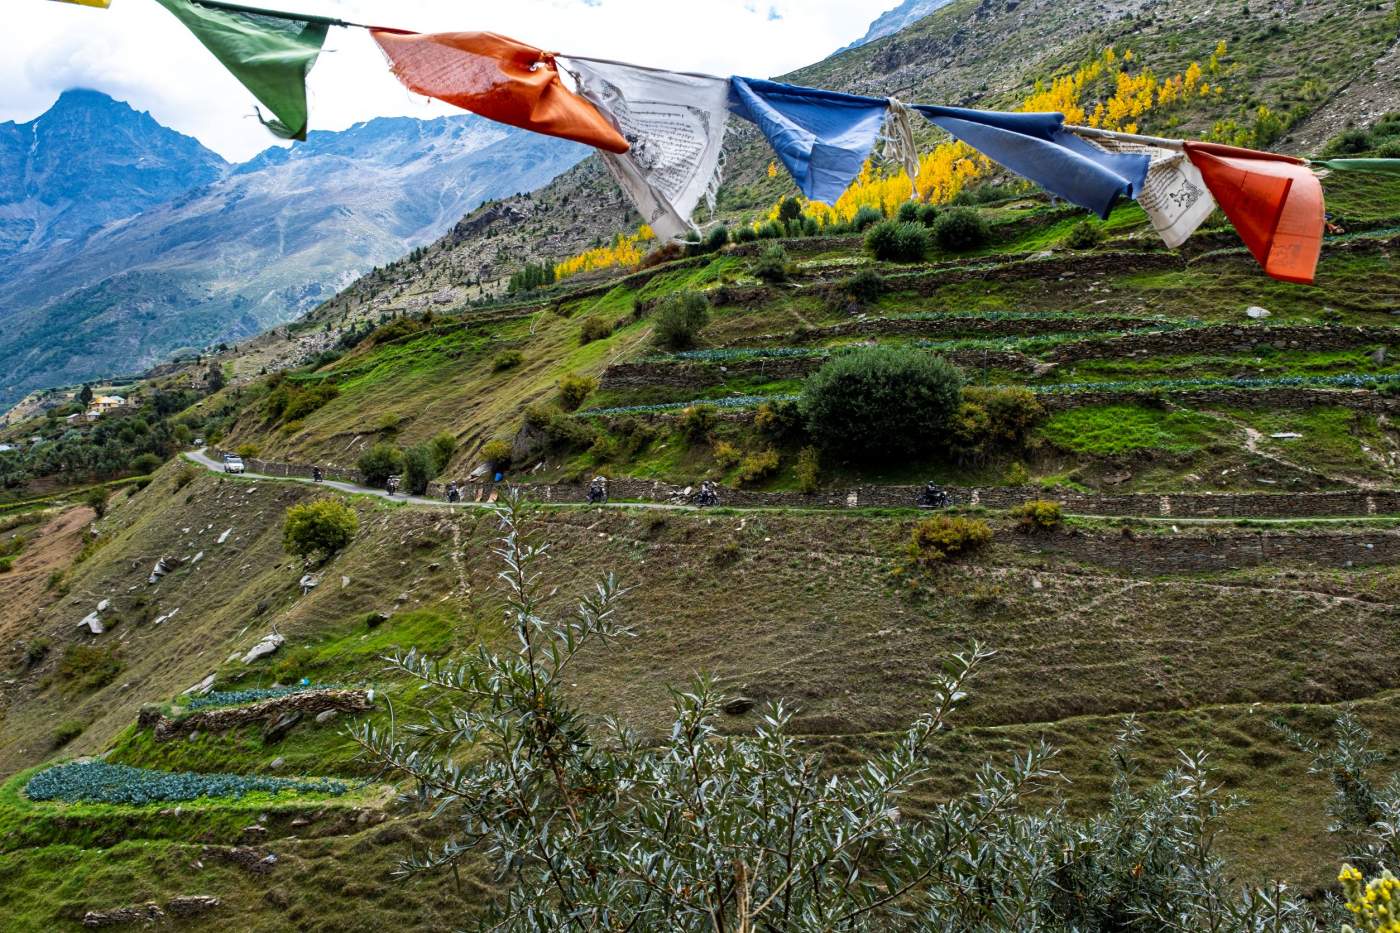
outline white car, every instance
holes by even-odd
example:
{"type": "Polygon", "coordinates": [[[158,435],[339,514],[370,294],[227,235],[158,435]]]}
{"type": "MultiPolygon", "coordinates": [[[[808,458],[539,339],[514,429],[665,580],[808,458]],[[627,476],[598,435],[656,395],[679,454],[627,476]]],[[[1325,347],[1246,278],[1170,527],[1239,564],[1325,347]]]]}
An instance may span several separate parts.
{"type": "Polygon", "coordinates": [[[245,466],[241,457],[235,455],[227,454],[223,458],[223,468],[225,473],[232,474],[241,474],[245,472],[245,466]]]}

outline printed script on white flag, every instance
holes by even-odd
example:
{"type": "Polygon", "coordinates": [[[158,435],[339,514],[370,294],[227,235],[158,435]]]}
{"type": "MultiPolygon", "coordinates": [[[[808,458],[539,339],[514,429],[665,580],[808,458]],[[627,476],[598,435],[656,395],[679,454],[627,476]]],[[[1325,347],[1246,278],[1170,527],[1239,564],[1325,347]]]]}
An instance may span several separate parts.
{"type": "Polygon", "coordinates": [[[1209,191],[1201,174],[1183,152],[1122,139],[1096,136],[1085,141],[1112,152],[1149,155],[1150,165],[1144,190],[1136,194],[1136,198],[1149,217],[1151,223],[1169,247],[1178,248],[1200,227],[1216,208],[1216,201],[1209,191]]]}
{"type": "Polygon", "coordinates": [[[660,239],[673,239],[695,229],[689,218],[703,197],[713,203],[727,118],[728,81],[720,78],[675,73],[585,59],[560,57],[578,82],[578,91],[616,124],[632,148],[625,154],[600,153],[612,174],[660,239]]]}

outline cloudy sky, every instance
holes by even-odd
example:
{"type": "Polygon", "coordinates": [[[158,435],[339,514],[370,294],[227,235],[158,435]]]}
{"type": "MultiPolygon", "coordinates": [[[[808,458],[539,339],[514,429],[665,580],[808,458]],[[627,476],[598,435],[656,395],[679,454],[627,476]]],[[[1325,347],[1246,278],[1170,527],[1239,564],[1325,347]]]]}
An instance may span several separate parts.
{"type": "MultiPolygon", "coordinates": [[[[247,0],[251,5],[335,16],[348,21],[426,31],[479,30],[500,32],[548,49],[690,71],[770,77],[820,59],[864,34],[869,22],[899,0],[507,0],[491,3],[456,0],[247,0]]],[[[99,89],[198,139],[231,160],[244,160],[274,142],[253,117],[253,99],[173,17],[152,0],[114,0],[107,11],[44,0],[5,0],[8,27],[18,39],[0,59],[0,120],[28,121],[46,110],[62,90],[77,86],[99,89]]],[[[377,115],[435,116],[453,109],[409,94],[387,71],[383,58],[364,30],[334,30],[310,79],[312,129],[336,130],[377,115]]]]}

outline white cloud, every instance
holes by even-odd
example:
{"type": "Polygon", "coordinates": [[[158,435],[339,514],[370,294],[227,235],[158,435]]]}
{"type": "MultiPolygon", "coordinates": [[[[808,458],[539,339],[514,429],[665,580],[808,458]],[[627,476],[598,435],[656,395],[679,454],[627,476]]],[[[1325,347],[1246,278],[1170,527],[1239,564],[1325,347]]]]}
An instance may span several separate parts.
{"type": "MultiPolygon", "coordinates": [[[[548,49],[684,70],[768,77],[817,61],[864,33],[869,23],[895,0],[703,0],[516,0],[490,5],[441,0],[251,0],[253,5],[334,16],[349,21],[427,31],[480,30],[500,32],[548,49]]],[[[21,41],[0,58],[0,120],[30,120],[48,108],[61,90],[76,86],[93,87],[149,112],[160,122],[194,136],[230,159],[245,159],[273,142],[253,117],[253,99],[174,18],[152,0],[115,0],[107,11],[39,0],[11,0],[8,22],[21,41]]],[[[365,31],[334,29],[310,80],[312,128],[337,130],[377,115],[437,116],[453,109],[409,94],[388,72],[381,54],[365,31]]]]}

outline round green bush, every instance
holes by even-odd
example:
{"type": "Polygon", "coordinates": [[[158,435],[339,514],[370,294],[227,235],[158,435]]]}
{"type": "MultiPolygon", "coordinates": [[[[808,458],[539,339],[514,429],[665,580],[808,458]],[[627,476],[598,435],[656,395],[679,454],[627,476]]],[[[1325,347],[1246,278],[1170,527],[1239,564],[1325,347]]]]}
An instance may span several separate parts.
{"type": "Polygon", "coordinates": [[[836,356],[808,379],[798,405],[811,435],[819,446],[864,461],[882,456],[914,454],[941,445],[946,427],[961,401],[962,378],[958,370],[943,359],[909,348],[874,347],[836,356]]]}
{"type": "Polygon", "coordinates": [[[917,262],[923,259],[929,244],[928,233],[922,225],[910,222],[886,221],[871,228],[866,236],[865,244],[868,251],[876,258],[883,261],[904,262],[917,262]]]}
{"type": "Polygon", "coordinates": [[[664,297],[657,305],[652,341],[660,348],[672,351],[686,350],[694,346],[696,336],[709,321],[709,302],[705,295],[698,292],[686,290],[672,293],[664,297]]]}
{"type": "Polygon", "coordinates": [[[851,222],[852,229],[859,233],[884,220],[884,215],[879,209],[869,206],[863,206],[857,212],[851,222]]]}
{"type": "Polygon", "coordinates": [[[393,445],[386,442],[381,442],[371,447],[362,454],[358,460],[357,465],[367,484],[373,487],[382,486],[390,475],[402,473],[404,464],[402,453],[393,445]]]}
{"type": "Polygon", "coordinates": [[[935,222],[932,231],[935,243],[942,250],[953,252],[968,251],[980,248],[990,241],[990,231],[988,225],[979,212],[972,208],[959,207],[941,213],[935,222]]]}
{"type": "Polygon", "coordinates": [[[353,539],[359,527],[358,518],[353,509],[337,499],[322,499],[307,503],[295,505],[287,510],[284,525],[284,549],[290,554],[301,557],[330,556],[345,548],[353,539]]]}

